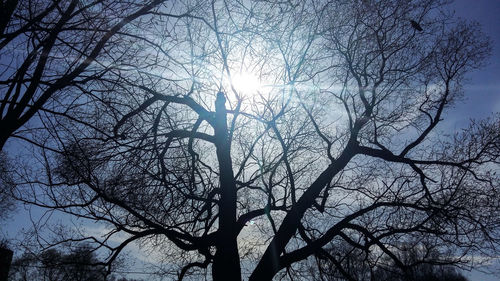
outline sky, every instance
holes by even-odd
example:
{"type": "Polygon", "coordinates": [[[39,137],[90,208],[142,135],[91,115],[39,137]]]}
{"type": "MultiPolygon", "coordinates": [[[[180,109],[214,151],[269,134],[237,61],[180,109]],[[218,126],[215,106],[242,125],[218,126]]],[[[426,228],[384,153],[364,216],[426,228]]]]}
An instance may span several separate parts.
{"type": "MultiPolygon", "coordinates": [[[[500,113],[500,0],[458,0],[450,7],[455,10],[457,16],[469,20],[473,20],[480,23],[485,34],[491,38],[493,46],[492,54],[487,65],[481,69],[475,71],[470,74],[464,88],[464,101],[456,104],[454,110],[450,112],[444,117],[448,119],[445,124],[449,129],[458,130],[465,127],[471,118],[482,119],[496,113],[500,113]]],[[[10,237],[15,237],[18,231],[22,228],[30,227],[29,214],[20,207],[18,212],[13,218],[9,220],[6,228],[0,230],[0,235],[7,235],[10,237]]],[[[475,271],[465,273],[471,281],[490,281],[499,280],[500,272],[497,276],[490,274],[486,274],[475,271]]],[[[500,264],[497,261],[497,269],[500,264]]]]}
{"type": "MultiPolygon", "coordinates": [[[[469,76],[469,80],[464,88],[464,101],[457,104],[454,110],[448,114],[450,125],[456,130],[464,128],[471,118],[484,118],[490,116],[495,113],[500,113],[500,0],[457,0],[452,6],[455,11],[457,16],[469,20],[473,20],[480,23],[483,31],[492,41],[493,48],[491,56],[487,65],[481,69],[472,72],[469,76]]],[[[473,271],[464,273],[471,281],[496,281],[500,279],[500,272],[495,275],[473,271]]],[[[499,271],[500,262],[496,262],[496,267],[492,269],[499,271]]]]}
{"type": "Polygon", "coordinates": [[[491,56],[487,65],[481,69],[472,72],[469,76],[469,80],[464,89],[464,102],[457,104],[455,110],[449,113],[450,119],[453,119],[455,128],[463,127],[469,120],[469,118],[483,118],[492,115],[490,114],[500,112],[500,0],[458,0],[452,6],[455,11],[457,16],[469,20],[473,20],[480,23],[485,34],[489,36],[492,41],[493,48],[491,56]]]}

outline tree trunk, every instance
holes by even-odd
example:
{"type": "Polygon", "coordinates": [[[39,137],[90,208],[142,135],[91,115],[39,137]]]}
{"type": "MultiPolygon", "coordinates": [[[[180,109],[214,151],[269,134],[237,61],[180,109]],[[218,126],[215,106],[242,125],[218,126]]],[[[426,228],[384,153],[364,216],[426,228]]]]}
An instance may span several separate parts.
{"type": "Polygon", "coordinates": [[[9,22],[10,21],[19,1],[17,0],[7,0],[4,2],[5,1],[0,2],[0,35],[4,35],[9,22]]]}
{"type": "Polygon", "coordinates": [[[333,177],[341,171],[349,162],[356,153],[357,141],[352,137],[340,157],[325,170],[320,175],[303,194],[297,202],[291,209],[284,218],[278,231],[270,243],[258,264],[248,281],[258,281],[271,280],[277,272],[284,267],[280,263],[280,256],[289,241],[296,232],[300,224],[301,219],[306,211],[313,203],[323,189],[333,177]]]}
{"type": "Polygon", "coordinates": [[[7,119],[0,120],[0,151],[3,151],[3,148],[5,145],[10,136],[16,131],[15,126],[17,126],[17,124],[16,120],[12,121],[6,118],[7,119]]]}
{"type": "Polygon", "coordinates": [[[237,241],[236,212],[236,188],[232,166],[232,162],[230,152],[230,143],[227,130],[227,114],[225,106],[225,99],[223,93],[218,93],[216,101],[216,118],[215,127],[216,149],[219,166],[220,186],[219,213],[219,226],[217,234],[216,251],[214,258],[212,270],[213,281],[218,281],[222,280],[235,281],[241,280],[241,272],[237,241]]]}

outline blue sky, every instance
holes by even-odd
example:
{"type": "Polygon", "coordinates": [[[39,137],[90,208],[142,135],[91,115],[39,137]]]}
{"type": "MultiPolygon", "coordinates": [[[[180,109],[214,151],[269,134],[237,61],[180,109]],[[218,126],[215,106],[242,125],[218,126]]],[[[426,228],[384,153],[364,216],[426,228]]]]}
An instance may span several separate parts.
{"type": "MultiPolygon", "coordinates": [[[[470,118],[484,118],[500,112],[500,0],[457,0],[452,6],[458,17],[479,22],[482,26],[483,31],[491,38],[493,46],[492,54],[487,65],[483,68],[474,72],[469,75],[470,80],[466,85],[464,91],[464,102],[458,103],[453,111],[448,113],[449,123],[455,130],[465,127],[470,118]]],[[[477,271],[465,272],[471,281],[497,281],[500,277],[500,272],[495,275],[482,273],[477,271]]],[[[497,262],[495,268],[499,271],[499,262],[497,262]]]]}
{"type": "Polygon", "coordinates": [[[463,127],[466,122],[471,118],[483,118],[489,116],[495,112],[500,112],[500,11],[500,0],[458,0],[452,6],[455,10],[457,16],[469,20],[473,20],[479,22],[482,26],[484,33],[491,38],[493,45],[492,55],[487,65],[483,68],[474,72],[469,75],[470,80],[466,85],[464,94],[465,102],[457,104],[455,110],[449,113],[449,117],[453,119],[455,128],[463,127]]]}

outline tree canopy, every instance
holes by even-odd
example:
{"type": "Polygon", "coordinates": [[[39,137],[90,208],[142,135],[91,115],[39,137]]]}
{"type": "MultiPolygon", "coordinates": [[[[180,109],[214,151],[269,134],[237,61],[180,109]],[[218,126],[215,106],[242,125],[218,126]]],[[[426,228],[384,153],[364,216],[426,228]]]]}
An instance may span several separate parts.
{"type": "Polygon", "coordinates": [[[70,92],[78,91],[81,86],[98,78],[111,69],[93,67],[104,62],[108,52],[115,49],[116,42],[112,39],[121,29],[132,21],[146,14],[163,0],[147,1],[141,4],[130,1],[82,1],[74,0],[65,2],[40,0],[21,1],[17,0],[7,0],[0,3],[0,51],[1,59],[0,86],[2,97],[0,104],[0,150],[4,147],[7,139],[13,136],[22,137],[18,133],[24,129],[28,121],[43,113],[62,114],[73,106],[70,92]],[[95,60],[99,57],[99,63],[95,60]]]}
{"type": "Polygon", "coordinates": [[[452,105],[460,99],[466,74],[483,65],[491,50],[490,43],[477,24],[457,20],[447,11],[448,0],[321,1],[204,1],[188,0],[139,2],[93,1],[68,2],[32,1],[17,5],[4,29],[1,50],[14,58],[2,77],[2,121],[9,125],[8,136],[29,141],[36,156],[17,176],[17,199],[88,222],[105,223],[107,232],[98,236],[84,231],[59,232],[47,246],[84,240],[107,256],[100,264],[109,266],[131,243],[139,242],[160,255],[166,271],[181,280],[211,275],[213,280],[270,280],[276,277],[308,280],[313,257],[329,260],[347,280],[355,280],[342,261],[350,254],[345,245],[360,253],[364,263],[375,268],[388,259],[403,273],[413,270],[401,256],[402,247],[428,245],[450,254],[443,262],[464,265],[477,255],[492,255],[498,242],[500,221],[498,171],[500,140],[498,116],[471,122],[470,126],[459,132],[447,132],[441,125],[452,105]]]}

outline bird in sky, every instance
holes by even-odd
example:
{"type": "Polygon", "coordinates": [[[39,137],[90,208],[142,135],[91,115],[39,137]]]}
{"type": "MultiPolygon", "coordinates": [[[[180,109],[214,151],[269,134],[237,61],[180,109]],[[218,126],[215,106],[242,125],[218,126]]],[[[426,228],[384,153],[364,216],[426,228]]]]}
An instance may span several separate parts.
{"type": "Polygon", "coordinates": [[[418,31],[423,31],[422,26],[421,28],[420,24],[413,20],[410,20],[410,22],[413,28],[417,30],[418,31]]]}

